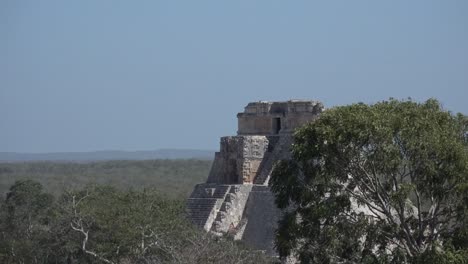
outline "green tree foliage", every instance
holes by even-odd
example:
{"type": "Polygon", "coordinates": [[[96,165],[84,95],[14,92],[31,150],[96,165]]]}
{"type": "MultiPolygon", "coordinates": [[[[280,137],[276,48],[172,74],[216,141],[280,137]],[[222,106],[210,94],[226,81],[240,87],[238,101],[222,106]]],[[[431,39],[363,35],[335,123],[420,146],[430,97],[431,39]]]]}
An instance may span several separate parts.
{"type": "Polygon", "coordinates": [[[163,199],[154,191],[148,190],[123,192],[110,187],[100,187],[90,188],[77,192],[67,193],[62,203],[65,210],[64,215],[68,216],[71,228],[81,237],[81,247],[84,253],[103,261],[114,262],[123,258],[131,260],[135,262],[149,257],[153,258],[157,256],[164,262],[170,262],[174,256],[171,251],[176,245],[170,243],[182,241],[179,230],[190,228],[182,216],[182,203],[163,199]]]}
{"type": "Polygon", "coordinates": [[[468,181],[467,120],[462,114],[455,115],[443,110],[437,101],[432,99],[422,103],[392,100],[371,105],[357,104],[329,109],[322,114],[318,120],[305,126],[296,132],[292,161],[283,161],[276,165],[270,184],[276,196],[277,205],[286,210],[278,228],[276,244],[282,258],[292,254],[305,263],[442,263],[441,258],[450,263],[466,263],[468,241],[467,231],[468,181]]]}
{"type": "Polygon", "coordinates": [[[47,191],[57,196],[63,194],[63,190],[81,188],[90,184],[109,185],[124,190],[131,188],[138,189],[153,187],[158,190],[158,192],[171,198],[188,197],[195,184],[205,181],[210,169],[212,161],[204,160],[145,160],[141,161],[119,160],[114,161],[107,161],[83,163],[63,162],[35,162],[13,163],[0,163],[0,195],[5,194],[10,186],[16,181],[30,179],[40,182],[47,191]]]}
{"type": "Polygon", "coordinates": [[[88,186],[79,190],[66,192],[54,201],[51,195],[43,192],[40,184],[33,181],[18,181],[10,189],[6,198],[1,204],[0,223],[1,240],[0,245],[0,263],[178,263],[267,263],[271,260],[261,253],[250,250],[227,238],[213,236],[195,228],[186,220],[183,201],[166,199],[157,189],[129,190],[121,190],[107,186],[88,186]]]}
{"type": "Polygon", "coordinates": [[[42,246],[44,242],[48,239],[48,234],[49,226],[52,215],[52,209],[53,199],[52,195],[43,192],[42,187],[39,183],[29,180],[16,182],[10,189],[3,204],[1,205],[0,218],[0,241],[0,256],[5,256],[8,260],[8,256],[21,256],[17,258],[18,262],[28,262],[33,263],[39,258],[47,258],[50,253],[49,249],[42,246]]]}

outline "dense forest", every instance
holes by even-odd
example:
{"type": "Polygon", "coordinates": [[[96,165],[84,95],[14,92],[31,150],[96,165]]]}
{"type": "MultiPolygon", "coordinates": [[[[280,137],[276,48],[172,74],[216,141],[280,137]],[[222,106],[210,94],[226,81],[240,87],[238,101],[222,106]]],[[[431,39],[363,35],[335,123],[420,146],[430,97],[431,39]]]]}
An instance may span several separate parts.
{"type": "Polygon", "coordinates": [[[75,163],[59,163],[45,162],[0,164],[0,177],[3,197],[0,201],[0,263],[256,263],[270,263],[274,260],[260,252],[252,250],[229,237],[217,237],[195,228],[187,221],[184,208],[184,202],[194,185],[205,180],[211,161],[187,160],[154,160],[152,161],[114,161],[79,164],[75,163]]]}
{"type": "Polygon", "coordinates": [[[154,160],[132,161],[127,160],[107,161],[83,163],[63,162],[32,162],[10,163],[0,163],[0,194],[4,195],[10,186],[17,180],[31,179],[40,182],[44,187],[46,191],[56,195],[62,194],[64,190],[69,190],[83,187],[89,184],[96,184],[112,186],[121,189],[136,189],[153,188],[163,195],[173,198],[184,198],[188,197],[194,185],[205,181],[208,175],[211,165],[211,161],[190,159],[191,160],[154,160]]]}

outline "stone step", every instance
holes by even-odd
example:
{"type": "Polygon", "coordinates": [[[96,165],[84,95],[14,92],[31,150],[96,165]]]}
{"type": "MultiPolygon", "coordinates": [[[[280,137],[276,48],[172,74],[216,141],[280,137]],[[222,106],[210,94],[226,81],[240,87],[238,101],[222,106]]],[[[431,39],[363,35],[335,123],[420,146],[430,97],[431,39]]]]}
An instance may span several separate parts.
{"type": "Polygon", "coordinates": [[[209,198],[207,193],[206,190],[207,188],[212,187],[206,184],[197,184],[194,189],[191,195],[190,194],[190,198],[209,198]]]}
{"type": "Polygon", "coordinates": [[[230,188],[230,186],[228,185],[219,185],[221,186],[217,186],[215,191],[212,197],[215,198],[220,199],[224,199],[224,198],[228,192],[230,188]]]}
{"type": "Polygon", "coordinates": [[[194,224],[200,227],[203,227],[207,221],[218,199],[214,198],[189,198],[186,204],[186,208],[189,220],[194,224]]]}

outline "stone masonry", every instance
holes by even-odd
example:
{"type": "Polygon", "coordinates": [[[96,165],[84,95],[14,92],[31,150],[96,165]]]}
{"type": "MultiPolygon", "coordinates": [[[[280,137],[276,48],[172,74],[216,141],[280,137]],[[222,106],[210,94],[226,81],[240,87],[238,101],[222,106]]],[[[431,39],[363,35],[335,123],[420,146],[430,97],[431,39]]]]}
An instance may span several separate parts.
{"type": "Polygon", "coordinates": [[[238,127],[237,136],[222,137],[220,143],[220,151],[216,152],[214,161],[206,183],[196,185],[187,203],[187,209],[190,219],[194,224],[207,231],[218,235],[227,234],[243,241],[254,248],[265,251],[271,255],[276,255],[274,248],[274,234],[281,211],[274,205],[274,195],[269,191],[268,183],[273,167],[276,161],[290,158],[290,147],[292,143],[292,134],[296,128],[316,119],[324,108],[320,102],[300,100],[292,100],[284,102],[268,102],[264,101],[249,103],[245,108],[244,112],[238,114],[238,127]]]}

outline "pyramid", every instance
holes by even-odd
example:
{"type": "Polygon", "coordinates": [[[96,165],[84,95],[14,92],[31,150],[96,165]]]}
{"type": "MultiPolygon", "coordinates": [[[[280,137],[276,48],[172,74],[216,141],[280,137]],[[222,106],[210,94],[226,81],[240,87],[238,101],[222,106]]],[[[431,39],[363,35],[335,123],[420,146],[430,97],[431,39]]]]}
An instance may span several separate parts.
{"type": "Polygon", "coordinates": [[[271,255],[276,255],[274,248],[274,239],[277,222],[281,216],[281,212],[274,203],[274,197],[268,186],[269,179],[274,166],[277,161],[290,158],[290,149],[293,142],[292,135],[295,129],[316,119],[324,109],[322,102],[306,100],[290,100],[282,102],[274,102],[262,101],[249,103],[242,112],[237,114],[238,122],[238,128],[237,135],[222,137],[220,141],[220,151],[215,153],[214,161],[206,183],[197,184],[187,202],[187,211],[190,221],[197,226],[217,235],[227,234],[238,240],[244,241],[247,245],[271,255]]]}

